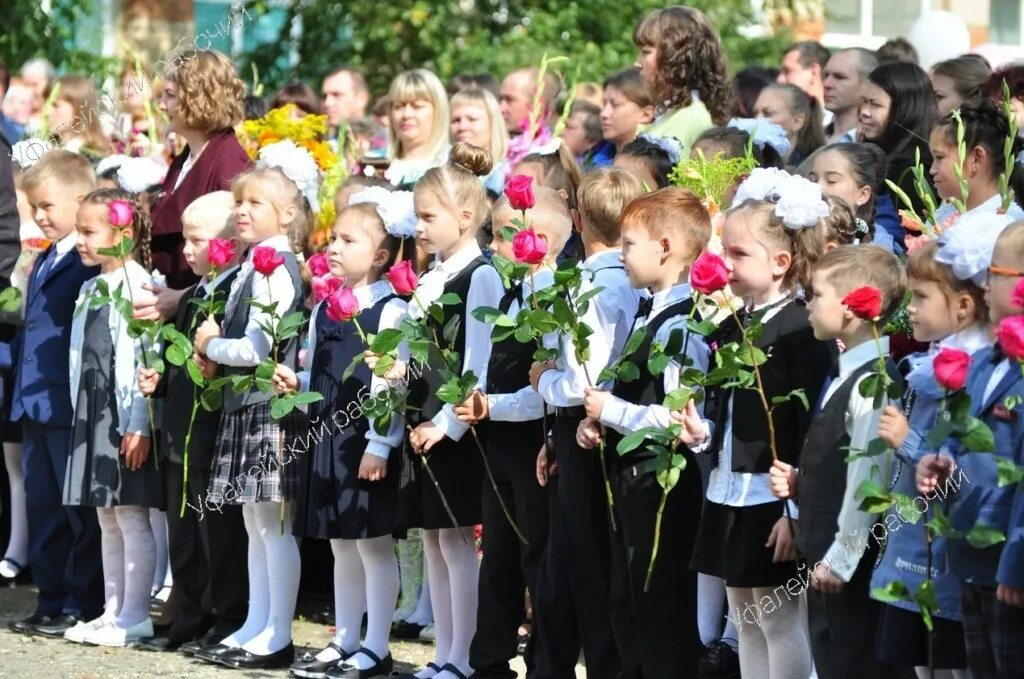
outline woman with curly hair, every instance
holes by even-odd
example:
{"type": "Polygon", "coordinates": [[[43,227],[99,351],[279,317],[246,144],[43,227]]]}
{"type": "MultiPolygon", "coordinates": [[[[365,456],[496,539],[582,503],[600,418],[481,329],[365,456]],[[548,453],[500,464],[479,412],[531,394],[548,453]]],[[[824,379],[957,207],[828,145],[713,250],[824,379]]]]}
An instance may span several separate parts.
{"type": "Polygon", "coordinates": [[[650,12],[636,27],[633,39],[640,52],[636,65],[654,96],[657,117],[649,132],[657,136],[671,136],[679,140],[682,146],[682,157],[688,157],[692,143],[700,133],[716,124],[724,124],[730,117],[733,105],[731,86],[726,76],[727,62],[719,36],[701,10],[682,6],[672,6],[650,12]]]}

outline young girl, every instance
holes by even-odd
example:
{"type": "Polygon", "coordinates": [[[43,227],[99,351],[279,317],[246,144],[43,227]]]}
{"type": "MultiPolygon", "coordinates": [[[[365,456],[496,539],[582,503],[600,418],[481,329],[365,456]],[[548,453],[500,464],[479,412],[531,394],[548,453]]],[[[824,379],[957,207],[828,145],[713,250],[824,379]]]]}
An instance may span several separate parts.
{"type": "MultiPolygon", "coordinates": [[[[797,677],[810,675],[811,657],[803,607],[786,602],[753,624],[742,618],[744,611],[796,575],[795,551],[785,506],[771,495],[768,477],[772,462],[767,419],[758,394],[751,389],[715,390],[709,395],[704,415],[717,424],[710,445],[717,462],[710,479],[691,567],[701,573],[725,579],[731,618],[738,624],[740,662],[743,676],[797,677]]],[[[772,175],[756,169],[739,189],[723,229],[724,256],[733,293],[745,299],[747,312],[764,325],[756,344],[770,356],[760,369],[768,400],[801,388],[810,402],[814,404],[833,360],[831,345],[814,339],[804,302],[796,296],[798,287],[807,288],[811,266],[822,250],[818,221],[806,216],[824,212],[820,196],[809,182],[796,182],[781,172],[790,183],[763,190],[772,175]],[[803,218],[775,212],[778,205],[766,195],[780,202],[799,201],[803,218]]],[[[779,459],[797,460],[813,413],[797,401],[776,405],[772,415],[779,459]]],[[[718,345],[740,338],[735,321],[726,320],[718,330],[718,345]]]]}
{"type": "Polygon", "coordinates": [[[929,75],[937,103],[939,116],[943,116],[967,103],[976,104],[984,98],[983,88],[992,73],[991,67],[985,58],[979,54],[964,54],[964,55],[943,61],[932,66],[929,75]]]}
{"type": "Polygon", "coordinates": [[[623,147],[616,156],[614,166],[622,168],[632,173],[647,185],[648,190],[652,191],[669,185],[668,175],[683,156],[683,148],[676,139],[669,137],[659,137],[649,133],[643,133],[623,147]]]}
{"type": "Polygon", "coordinates": [[[139,366],[142,346],[128,334],[127,320],[112,303],[99,305],[89,302],[102,293],[101,281],[112,295],[119,286],[124,298],[142,291],[142,285],[152,283],[149,269],[149,220],[130,193],[107,188],[87,195],[79,210],[77,250],[86,266],[100,265],[100,275],[83,284],[72,325],[69,361],[74,408],[73,445],[64,481],[64,505],[96,507],[101,533],[105,599],[104,613],[95,620],[79,623],[64,634],[68,640],[106,646],[122,646],[153,635],[153,624],[149,616],[150,589],[155,568],[156,550],[149,518],[149,508],[163,509],[163,485],[159,465],[150,449],[150,423],[145,398],[139,393],[134,376],[139,366]],[[131,238],[136,245],[127,262],[99,250],[116,247],[123,238],[131,238]],[[113,214],[119,217],[130,210],[131,224],[120,229],[111,224],[113,214]]]}
{"type": "Polygon", "coordinates": [[[791,142],[791,151],[785,159],[787,166],[798,166],[812,153],[824,144],[825,137],[822,125],[822,110],[819,102],[792,84],[773,84],[764,88],[759,95],[755,104],[755,112],[757,116],[769,119],[785,129],[791,142]]]}
{"type": "Polygon", "coordinates": [[[652,11],[635,28],[633,39],[640,52],[635,67],[641,72],[654,98],[657,117],[649,131],[654,135],[675,137],[682,145],[680,156],[686,156],[693,141],[702,131],[716,124],[724,124],[732,111],[732,91],[726,75],[727,63],[719,36],[703,13],[693,8],[674,6],[652,11]]]}
{"type": "MultiPolygon", "coordinates": [[[[352,427],[340,425],[341,415],[353,403],[386,387],[362,364],[345,382],[338,381],[354,358],[367,350],[354,322],[336,322],[329,317],[327,303],[320,301],[311,314],[306,370],[297,375],[287,365],[279,364],[274,381],[279,393],[309,388],[325,398],[310,408],[311,422],[334,420],[332,434],[321,438],[305,462],[298,462],[302,469],[294,530],[296,536],[329,539],[335,558],[336,633],[333,642],[319,653],[302,658],[290,668],[296,676],[344,676],[355,667],[361,677],[388,674],[393,666],[387,639],[399,591],[399,577],[393,539],[401,454],[392,450],[404,439],[404,419],[394,416],[386,433],[377,432],[365,416],[354,419],[352,427]],[[367,633],[361,646],[358,640],[365,601],[367,614],[367,633]]],[[[364,333],[376,333],[385,328],[397,328],[405,312],[405,302],[397,298],[384,275],[398,257],[413,258],[415,219],[411,193],[373,189],[355,195],[336,220],[327,254],[331,273],[354,293],[361,309],[356,320],[364,333]]]]}
{"type": "MultiPolygon", "coordinates": [[[[296,497],[299,475],[295,447],[286,445],[298,431],[304,418],[296,411],[277,421],[271,417],[270,394],[254,388],[236,395],[230,387],[224,389],[220,436],[217,443],[207,502],[241,504],[248,538],[249,608],[245,624],[218,644],[201,650],[195,657],[247,669],[288,668],[294,659],[291,628],[300,576],[299,550],[295,538],[282,529],[289,517],[290,501],[296,497]]],[[[251,303],[274,304],[281,317],[300,308],[303,299],[300,269],[290,243],[290,234],[303,232],[308,219],[307,207],[315,206],[318,172],[312,157],[285,141],[263,147],[257,168],[238,177],[233,185],[238,239],[252,246],[227,297],[223,329],[210,317],[198,328],[194,342],[200,364],[210,375],[214,364],[220,364],[224,375],[248,374],[274,351],[279,362],[295,366],[298,343],[294,337],[275,348],[261,325],[270,322],[269,316],[251,303]],[[256,270],[253,256],[269,252],[279,264],[269,276],[256,270]]]]}
{"type": "MultiPolygon", "coordinates": [[[[967,216],[963,232],[958,228],[943,247],[933,241],[912,252],[906,263],[912,298],[908,310],[916,341],[932,343],[927,351],[910,355],[905,360],[909,370],[902,409],[887,405],[879,423],[878,435],[896,450],[890,489],[913,498],[918,495],[915,479],[916,463],[930,451],[924,440],[936,422],[941,404],[947,393],[936,383],[932,360],[945,347],[973,354],[989,344],[984,293],[977,281],[984,282],[989,260],[969,261],[964,241],[979,236],[968,232],[972,218],[967,216]]],[[[966,665],[959,580],[947,567],[946,539],[939,537],[932,540],[932,574],[939,609],[933,615],[936,676],[945,679],[963,676],[966,665]]],[[[884,525],[901,527],[897,530],[889,530],[872,577],[871,588],[884,588],[889,582],[901,581],[913,594],[923,581],[927,565],[925,524],[935,513],[914,523],[904,520],[896,507],[888,509],[884,525]]],[[[928,678],[928,634],[914,602],[904,601],[883,605],[877,647],[879,661],[904,666],[916,666],[919,678],[928,678]]]]}
{"type": "Polygon", "coordinates": [[[59,89],[48,119],[49,130],[66,150],[80,153],[88,157],[94,164],[112,152],[112,146],[100,126],[101,118],[98,112],[96,95],[91,78],[77,75],[67,75],[57,79],[52,87],[59,89]]]}
{"type": "MultiPolygon", "coordinates": [[[[409,402],[412,418],[420,420],[409,436],[410,450],[417,454],[429,454],[429,465],[455,516],[455,529],[430,478],[421,472],[421,462],[415,459],[408,462],[414,472],[403,495],[410,501],[400,522],[423,528],[427,569],[436,630],[435,661],[414,675],[418,679],[464,679],[473,673],[469,664],[469,649],[476,625],[478,563],[471,527],[481,522],[483,467],[474,434],[455,415],[451,406],[442,404],[435,393],[442,383],[440,373],[432,367],[411,380],[409,402]]],[[[421,248],[437,255],[437,265],[421,278],[415,297],[428,307],[443,294],[456,293],[461,302],[444,306],[444,323],[429,318],[426,323],[439,337],[450,318],[462,318],[450,348],[459,355],[459,373],[473,373],[479,385],[486,384],[491,328],[470,316],[469,310],[481,306],[497,306],[504,292],[496,271],[486,265],[475,238],[476,228],[486,214],[486,195],[478,177],[487,175],[492,167],[488,152],[460,143],[452,148],[450,164],[429,170],[414,188],[418,239],[421,248]]],[[[408,305],[411,318],[421,319],[425,311],[416,303],[408,305]]],[[[442,360],[432,349],[431,367],[442,360]]]]}
{"type": "MultiPolygon", "coordinates": [[[[1015,194],[1016,201],[1011,201],[1007,214],[1017,219],[1024,217],[1020,201],[1024,201],[1024,175],[1015,161],[1016,154],[1024,147],[1024,142],[1018,138],[1014,140],[1012,167],[1006,169],[1003,159],[1003,145],[1010,133],[1008,121],[1000,108],[991,102],[983,102],[977,105],[965,105],[959,109],[967,152],[963,167],[963,177],[967,182],[968,193],[965,203],[968,213],[994,212],[1002,208],[998,187],[998,176],[1009,169],[1009,183],[1015,194]]],[[[941,118],[931,132],[930,147],[933,159],[930,172],[937,193],[945,202],[936,212],[936,223],[943,228],[951,227],[961,216],[949,201],[952,198],[961,199],[961,188],[953,170],[959,161],[957,146],[957,123],[952,113],[941,118]]]]}

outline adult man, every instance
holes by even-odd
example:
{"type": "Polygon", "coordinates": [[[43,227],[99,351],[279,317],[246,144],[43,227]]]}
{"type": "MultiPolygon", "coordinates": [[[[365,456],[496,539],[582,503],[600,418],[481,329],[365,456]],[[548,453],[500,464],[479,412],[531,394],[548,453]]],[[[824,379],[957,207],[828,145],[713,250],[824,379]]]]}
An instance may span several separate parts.
{"type": "MultiPolygon", "coordinates": [[[[500,93],[500,110],[510,135],[516,135],[521,133],[528,118],[535,95],[538,70],[533,68],[522,68],[510,72],[502,82],[500,93]]],[[[547,74],[542,99],[543,110],[549,114],[553,113],[554,102],[559,92],[559,83],[551,74],[547,74]]]]}
{"type": "Polygon", "coordinates": [[[823,104],[823,86],[822,73],[831,55],[828,49],[817,42],[811,41],[800,41],[790,45],[784,53],[780,70],[777,80],[780,83],[787,83],[795,85],[823,104]]]}
{"type": "Polygon", "coordinates": [[[348,67],[339,67],[330,72],[323,81],[322,92],[324,103],[324,107],[330,126],[336,129],[339,125],[364,118],[369,100],[369,94],[364,76],[359,70],[348,67]]]}
{"type": "Polygon", "coordinates": [[[860,93],[863,82],[878,63],[874,52],[861,48],[851,48],[838,51],[830,58],[825,68],[823,83],[825,108],[834,115],[832,128],[829,132],[828,143],[849,142],[856,142],[860,99],[860,93]]]}

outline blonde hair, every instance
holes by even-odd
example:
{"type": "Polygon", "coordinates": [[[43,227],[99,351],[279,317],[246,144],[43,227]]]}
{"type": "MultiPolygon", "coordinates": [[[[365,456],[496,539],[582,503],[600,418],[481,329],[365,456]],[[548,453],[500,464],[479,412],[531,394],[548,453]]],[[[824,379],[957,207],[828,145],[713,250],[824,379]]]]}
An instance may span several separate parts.
{"type": "Polygon", "coordinates": [[[287,207],[291,205],[297,208],[295,216],[291,222],[286,224],[286,230],[293,253],[304,252],[310,225],[314,223],[314,218],[296,184],[285,176],[280,169],[272,167],[258,167],[245,172],[238,176],[232,184],[231,192],[236,202],[240,200],[248,190],[268,200],[282,220],[287,207]]]}
{"type": "Polygon", "coordinates": [[[528,154],[519,161],[518,165],[532,163],[540,165],[542,170],[541,185],[564,192],[569,208],[576,208],[576,197],[578,188],[582,180],[582,173],[576,160],[563,141],[559,141],[558,152],[545,154],[533,153],[528,154]]]}
{"type": "MultiPolygon", "coordinates": [[[[572,228],[572,219],[566,202],[557,191],[544,187],[534,187],[535,202],[533,207],[529,209],[527,216],[527,224],[548,236],[549,242],[549,250],[556,253],[560,252],[569,238],[572,228]]],[[[507,196],[503,195],[496,201],[492,211],[492,218],[499,215],[508,216],[508,221],[520,215],[519,211],[512,208],[507,196]]]]}
{"type": "Polygon", "coordinates": [[[208,133],[233,127],[244,119],[243,101],[245,94],[245,85],[237,76],[232,61],[222,53],[212,50],[192,50],[181,53],[165,70],[165,79],[178,87],[178,113],[186,127],[208,133]]]}
{"type": "Polygon", "coordinates": [[[584,226],[594,231],[604,245],[613,246],[621,240],[620,218],[625,207],[631,202],[643,194],[643,184],[633,173],[620,168],[603,168],[584,175],[577,192],[578,209],[584,226]]]}
{"type": "Polygon", "coordinates": [[[479,178],[488,175],[492,168],[492,158],[486,150],[464,143],[456,143],[451,150],[448,163],[429,169],[415,184],[414,191],[430,191],[450,210],[469,209],[473,212],[475,223],[479,223],[486,215],[490,207],[486,192],[479,178]]]}
{"type": "Polygon", "coordinates": [[[931,241],[909,253],[906,262],[906,272],[908,279],[934,282],[949,302],[961,294],[967,294],[975,303],[975,323],[988,323],[988,313],[983,290],[969,278],[964,280],[957,278],[949,266],[935,260],[940,246],[938,241],[931,241]]]}
{"type": "MultiPolygon", "coordinates": [[[[137,196],[119,188],[108,188],[94,191],[85,196],[82,204],[107,205],[114,201],[121,201],[129,203],[132,207],[133,215],[131,226],[132,231],[131,238],[134,245],[131,253],[135,261],[148,271],[152,271],[151,250],[151,222],[150,217],[137,196]]],[[[113,229],[121,230],[109,224],[109,218],[106,223],[113,229]]]]}
{"type": "Polygon", "coordinates": [[[898,311],[903,301],[907,286],[906,275],[897,257],[889,250],[883,247],[871,244],[843,245],[821,256],[814,270],[825,272],[825,280],[834,286],[838,295],[843,297],[858,288],[868,286],[878,289],[882,295],[882,311],[880,322],[884,324],[890,317],[898,311]]]}
{"type": "Polygon", "coordinates": [[[798,284],[808,291],[811,286],[811,279],[814,268],[824,249],[823,229],[818,226],[809,228],[791,229],[783,224],[782,219],[775,214],[776,203],[769,201],[748,201],[729,210],[727,216],[741,216],[751,220],[750,225],[773,246],[789,252],[791,256],[791,264],[783,278],[783,288],[792,291],[798,284]]]}
{"type": "MultiPolygon", "coordinates": [[[[428,150],[427,157],[436,158],[441,154],[449,140],[448,132],[450,123],[449,105],[447,95],[443,85],[433,72],[421,68],[401,73],[395,77],[391,84],[388,95],[391,112],[399,105],[418,100],[424,100],[432,104],[433,110],[433,118],[430,138],[427,144],[428,150]]],[[[389,125],[392,158],[400,158],[400,142],[397,136],[394,125],[389,125]]]]}
{"type": "Polygon", "coordinates": [[[506,155],[508,143],[508,131],[501,113],[499,102],[491,92],[476,85],[472,85],[455,93],[450,100],[450,109],[453,113],[458,106],[467,105],[474,105],[482,107],[486,111],[490,125],[490,148],[487,149],[495,160],[503,159],[506,155]]]}
{"type": "Polygon", "coordinates": [[[75,187],[81,190],[82,194],[87,194],[94,190],[96,185],[96,175],[89,161],[82,155],[61,149],[55,149],[44,154],[38,161],[23,172],[20,181],[20,188],[27,193],[50,181],[55,181],[62,187],[75,187]]]}
{"type": "Polygon", "coordinates": [[[183,225],[190,226],[213,234],[213,237],[225,237],[230,238],[235,236],[235,225],[234,216],[235,198],[231,191],[216,191],[201,196],[189,203],[182,213],[181,218],[183,225]]]}
{"type": "Polygon", "coordinates": [[[53,131],[63,143],[67,143],[74,136],[80,136],[83,140],[86,149],[105,155],[113,151],[110,142],[102,131],[96,93],[92,80],[84,76],[76,75],[66,75],[57,79],[53,86],[58,88],[57,100],[66,102],[72,107],[76,114],[73,122],[53,131]]]}

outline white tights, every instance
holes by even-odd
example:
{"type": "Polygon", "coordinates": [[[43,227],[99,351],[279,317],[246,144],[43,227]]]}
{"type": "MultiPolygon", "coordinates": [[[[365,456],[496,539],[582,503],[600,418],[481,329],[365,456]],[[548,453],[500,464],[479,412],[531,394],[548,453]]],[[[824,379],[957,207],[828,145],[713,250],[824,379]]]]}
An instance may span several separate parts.
{"type": "Polygon", "coordinates": [[[10,537],[4,558],[17,562],[23,568],[27,565],[28,557],[28,530],[26,508],[26,497],[23,472],[21,464],[22,448],[21,443],[3,443],[5,465],[9,477],[10,495],[10,537]]]}
{"type": "MultiPolygon", "coordinates": [[[[447,528],[424,531],[424,547],[436,635],[434,664],[441,666],[452,664],[468,677],[472,672],[469,662],[469,649],[475,632],[477,611],[479,563],[475,550],[472,528],[447,528]]],[[[425,668],[414,675],[420,679],[455,679],[449,672],[434,673],[433,669],[425,668]]]]}
{"type": "Polygon", "coordinates": [[[797,600],[782,599],[779,605],[755,619],[755,623],[750,623],[741,617],[749,603],[752,610],[765,597],[777,600],[772,588],[741,588],[727,587],[730,615],[738,624],[741,673],[744,679],[786,679],[790,677],[807,677],[811,675],[812,660],[807,623],[806,603],[804,594],[797,600]]]}
{"type": "Polygon", "coordinates": [[[101,551],[104,576],[105,603],[103,619],[125,629],[144,622],[149,616],[150,588],[155,567],[156,552],[152,530],[149,521],[149,509],[130,505],[108,508],[97,508],[97,515],[101,533],[101,551]]]}

